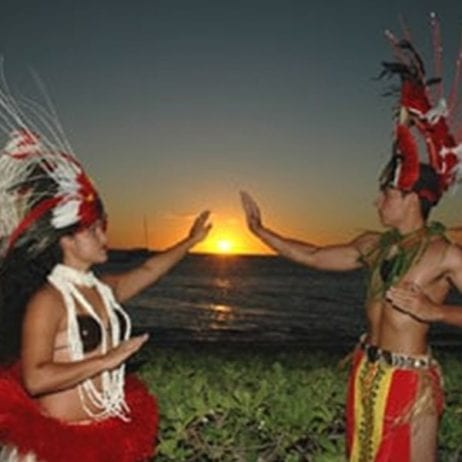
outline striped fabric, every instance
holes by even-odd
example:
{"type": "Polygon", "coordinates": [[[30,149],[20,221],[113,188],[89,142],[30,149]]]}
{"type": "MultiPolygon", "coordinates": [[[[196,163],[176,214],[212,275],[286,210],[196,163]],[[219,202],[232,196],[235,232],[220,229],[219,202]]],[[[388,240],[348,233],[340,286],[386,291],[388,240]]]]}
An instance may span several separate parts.
{"type": "Polygon", "coordinates": [[[441,375],[437,364],[428,369],[402,369],[391,366],[382,361],[369,362],[363,351],[358,348],[354,354],[352,367],[349,378],[347,404],[347,453],[349,462],[411,462],[411,429],[412,419],[423,413],[441,413],[443,408],[443,396],[441,375]]]}

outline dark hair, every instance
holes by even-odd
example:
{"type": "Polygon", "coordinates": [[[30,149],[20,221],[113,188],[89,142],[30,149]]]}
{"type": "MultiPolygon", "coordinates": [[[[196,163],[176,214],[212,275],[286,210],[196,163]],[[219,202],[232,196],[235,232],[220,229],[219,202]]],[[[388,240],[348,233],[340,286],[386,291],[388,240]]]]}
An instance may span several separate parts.
{"type": "Polygon", "coordinates": [[[431,210],[435,204],[429,201],[428,199],[419,197],[420,209],[422,217],[425,222],[428,218],[431,211],[431,210]]]}
{"type": "Polygon", "coordinates": [[[441,194],[441,189],[439,177],[434,168],[427,164],[420,163],[419,177],[412,189],[416,192],[419,198],[421,214],[423,219],[427,220],[431,210],[438,202],[441,194]]]}
{"type": "Polygon", "coordinates": [[[58,231],[50,228],[48,232],[49,245],[38,254],[31,254],[31,247],[23,245],[13,248],[7,255],[2,263],[0,271],[0,364],[7,365],[19,359],[21,346],[21,338],[22,324],[27,304],[32,296],[45,285],[48,275],[56,264],[62,262],[63,254],[59,241],[62,236],[73,234],[77,228],[73,227],[58,231]]]}
{"type": "MultiPolygon", "coordinates": [[[[410,190],[401,190],[404,195],[414,191],[418,196],[420,204],[420,209],[423,220],[426,221],[432,208],[437,204],[441,196],[441,185],[439,177],[434,168],[428,164],[419,163],[419,171],[418,178],[410,190]]],[[[400,155],[394,155],[382,171],[379,179],[380,189],[382,190],[390,186],[394,187],[395,176],[396,172],[400,165],[399,161],[400,155]]]]}
{"type": "MultiPolygon", "coordinates": [[[[63,256],[59,241],[62,236],[74,234],[80,227],[79,223],[58,230],[51,226],[54,211],[50,210],[28,226],[26,232],[20,234],[7,254],[0,267],[0,364],[9,364],[20,357],[22,323],[27,304],[32,296],[46,283],[47,277],[56,264],[62,262],[63,256]]],[[[21,183],[21,189],[33,191],[30,195],[31,201],[27,208],[31,211],[45,197],[56,197],[60,185],[45,171],[44,164],[38,163],[31,171],[28,178],[21,183]]],[[[98,196],[94,205],[96,214],[104,217],[104,208],[101,200],[98,196]]]]}

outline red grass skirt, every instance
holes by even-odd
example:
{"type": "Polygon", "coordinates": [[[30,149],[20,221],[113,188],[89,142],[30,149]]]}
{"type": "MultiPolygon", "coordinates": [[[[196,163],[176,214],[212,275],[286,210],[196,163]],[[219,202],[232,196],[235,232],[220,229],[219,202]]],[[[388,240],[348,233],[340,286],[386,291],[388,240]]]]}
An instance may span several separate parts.
{"type": "Polygon", "coordinates": [[[18,365],[0,372],[0,444],[16,447],[21,454],[32,453],[40,460],[49,462],[135,462],[147,460],[153,453],[158,423],[157,405],[154,398],[148,392],[144,384],[133,376],[127,376],[125,387],[126,400],[131,412],[131,420],[127,423],[116,417],[84,424],[67,423],[42,414],[39,405],[27,393],[21,383],[18,365]]]}

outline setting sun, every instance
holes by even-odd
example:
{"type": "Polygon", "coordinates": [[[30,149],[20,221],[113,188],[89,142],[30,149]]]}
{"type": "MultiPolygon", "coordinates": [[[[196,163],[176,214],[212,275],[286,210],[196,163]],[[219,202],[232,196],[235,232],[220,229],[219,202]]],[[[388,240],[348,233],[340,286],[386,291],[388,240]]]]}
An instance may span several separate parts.
{"type": "Polygon", "coordinates": [[[233,244],[231,240],[227,239],[220,239],[216,241],[217,252],[226,254],[227,253],[231,253],[233,249],[233,244]]]}
{"type": "MultiPolygon", "coordinates": [[[[213,228],[205,240],[197,244],[192,250],[193,253],[201,253],[214,254],[222,256],[266,254],[270,253],[268,248],[254,237],[247,229],[241,217],[226,216],[215,212],[209,221],[213,224],[213,228]]],[[[169,247],[172,242],[178,241],[184,238],[185,229],[191,226],[191,220],[189,216],[187,220],[178,220],[175,226],[171,225],[167,227],[156,229],[155,232],[149,233],[149,229],[139,227],[137,236],[134,232],[133,237],[138,236],[138,239],[146,241],[146,246],[156,250],[161,250],[169,247]]],[[[121,229],[123,229],[125,223],[131,222],[127,220],[118,224],[111,229],[118,229],[119,235],[110,234],[111,244],[116,247],[118,242],[122,240],[121,229]]],[[[127,228],[127,234],[133,228],[127,228]]]]}

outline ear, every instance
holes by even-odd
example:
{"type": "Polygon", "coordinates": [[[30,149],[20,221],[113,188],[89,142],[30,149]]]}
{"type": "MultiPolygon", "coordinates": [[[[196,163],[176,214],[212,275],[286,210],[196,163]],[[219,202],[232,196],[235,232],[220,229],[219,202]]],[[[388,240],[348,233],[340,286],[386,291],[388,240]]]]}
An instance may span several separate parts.
{"type": "Polygon", "coordinates": [[[408,203],[410,207],[420,210],[420,201],[418,196],[416,192],[411,192],[405,195],[405,201],[408,203]]]}
{"type": "Polygon", "coordinates": [[[74,247],[74,239],[72,235],[63,235],[59,240],[59,242],[60,246],[64,253],[74,247]]]}

